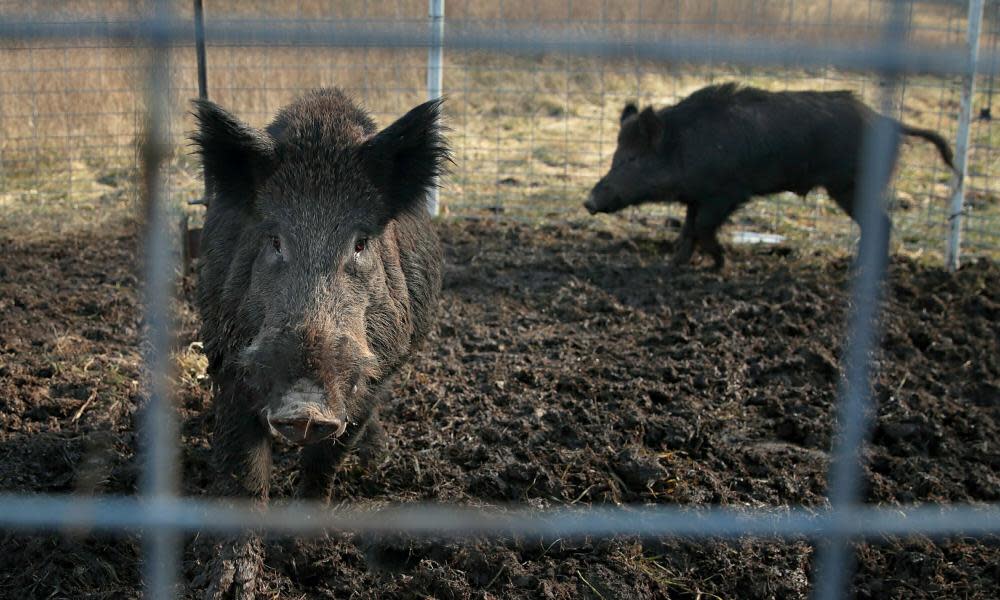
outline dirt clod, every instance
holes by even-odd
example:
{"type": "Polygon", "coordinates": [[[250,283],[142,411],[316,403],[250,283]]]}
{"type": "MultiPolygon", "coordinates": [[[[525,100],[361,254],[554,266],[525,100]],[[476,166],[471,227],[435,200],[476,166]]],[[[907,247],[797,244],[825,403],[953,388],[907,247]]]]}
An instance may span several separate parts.
{"type": "MultiPolygon", "coordinates": [[[[849,261],[811,252],[774,252],[766,248],[730,249],[731,265],[724,275],[668,267],[671,233],[644,229],[626,241],[568,225],[527,226],[486,221],[441,223],[448,265],[439,327],[381,412],[386,434],[378,452],[350,459],[336,478],[334,500],[379,506],[389,502],[438,501],[480,505],[526,503],[539,507],[661,503],[691,506],[823,506],[849,294],[849,261]]],[[[127,229],[38,241],[0,240],[5,265],[0,273],[0,491],[133,494],[139,481],[134,416],[141,396],[139,296],[134,269],[138,240],[127,229]]],[[[266,540],[262,598],[755,598],[807,598],[815,550],[806,540],[568,539],[364,539],[334,534],[310,540],[266,540]]],[[[883,505],[932,502],[992,502],[1000,499],[1000,322],[1000,266],[984,260],[954,274],[898,257],[891,266],[880,349],[874,355],[872,443],[866,453],[866,501],[883,505]]],[[[0,598],[138,598],[141,593],[141,539],[74,531],[57,534],[0,533],[0,598]]],[[[931,540],[916,535],[858,545],[854,592],[858,598],[994,598],[1000,586],[1000,546],[996,537],[931,540]]],[[[188,304],[179,301],[175,373],[185,495],[203,495],[213,479],[208,438],[212,425],[210,390],[196,342],[197,322],[188,304]]],[[[187,584],[204,576],[214,545],[202,535],[186,539],[182,574],[187,584]]],[[[273,497],[292,495],[294,450],[276,455],[273,497]]]]}

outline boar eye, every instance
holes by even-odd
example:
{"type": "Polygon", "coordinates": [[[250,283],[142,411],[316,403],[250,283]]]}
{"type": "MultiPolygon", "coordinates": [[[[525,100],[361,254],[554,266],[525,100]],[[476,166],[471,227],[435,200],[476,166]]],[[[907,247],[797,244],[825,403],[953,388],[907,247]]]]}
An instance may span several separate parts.
{"type": "Polygon", "coordinates": [[[365,250],[367,246],[368,240],[367,238],[361,238],[356,241],[354,249],[356,253],[360,253],[365,250]]]}
{"type": "Polygon", "coordinates": [[[269,241],[271,246],[275,253],[280,254],[282,249],[280,236],[274,235],[269,235],[269,241]]]}

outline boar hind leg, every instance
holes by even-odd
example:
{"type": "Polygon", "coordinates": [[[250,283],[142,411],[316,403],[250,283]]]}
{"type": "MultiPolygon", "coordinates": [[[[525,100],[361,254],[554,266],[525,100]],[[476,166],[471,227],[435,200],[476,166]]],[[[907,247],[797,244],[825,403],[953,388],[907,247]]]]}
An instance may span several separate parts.
{"type": "MultiPolygon", "coordinates": [[[[828,190],[829,194],[842,209],[860,226],[860,214],[861,206],[857,205],[853,186],[842,189],[834,189],[828,190]]],[[[879,210],[874,227],[881,229],[882,237],[881,236],[882,243],[879,249],[884,255],[888,254],[891,230],[891,220],[884,210],[879,210]]],[[[872,226],[866,229],[862,228],[861,234],[862,238],[878,230],[872,230],[872,226]]]]}
{"type": "Polygon", "coordinates": [[[695,247],[694,226],[697,213],[697,208],[693,205],[688,205],[684,222],[680,232],[672,262],[673,266],[683,266],[690,262],[695,247]]]}
{"type": "Polygon", "coordinates": [[[847,185],[843,185],[839,187],[827,189],[828,194],[844,212],[856,222],[858,222],[858,216],[856,211],[855,202],[854,183],[847,185]]]}
{"type": "Polygon", "coordinates": [[[299,468],[300,483],[298,489],[298,494],[301,498],[325,502],[329,500],[331,486],[336,469],[350,451],[369,438],[369,429],[376,427],[380,430],[376,419],[369,413],[356,424],[348,426],[344,434],[338,438],[332,438],[304,447],[300,455],[299,468]]]}
{"type": "MultiPolygon", "coordinates": [[[[217,394],[215,408],[215,428],[213,434],[213,455],[217,476],[213,491],[220,496],[248,498],[262,508],[268,500],[271,465],[270,438],[256,414],[246,408],[246,399],[230,392],[217,394]]],[[[257,587],[257,578],[263,564],[264,552],[259,533],[249,532],[228,539],[217,549],[216,558],[211,568],[210,583],[205,595],[210,600],[232,598],[245,600],[254,598],[257,587]]]]}

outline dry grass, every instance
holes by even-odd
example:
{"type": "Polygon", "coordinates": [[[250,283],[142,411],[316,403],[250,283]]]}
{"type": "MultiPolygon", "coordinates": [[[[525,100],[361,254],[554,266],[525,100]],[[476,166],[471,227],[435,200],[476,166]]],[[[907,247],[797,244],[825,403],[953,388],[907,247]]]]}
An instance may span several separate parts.
{"type": "MultiPolygon", "coordinates": [[[[613,147],[620,108],[627,99],[663,106],[710,82],[733,79],[772,89],[855,89],[873,103],[878,91],[871,78],[829,71],[744,71],[721,67],[671,66],[552,57],[516,57],[477,53],[447,53],[444,86],[457,166],[441,197],[450,214],[496,214],[518,218],[585,218],[579,206],[583,193],[605,170],[613,147]]],[[[0,229],[49,231],[98,224],[129,207],[134,195],[130,182],[142,128],[144,55],[127,48],[101,48],[88,43],[66,42],[0,48],[0,191],[0,229]]],[[[447,3],[450,20],[506,20],[506,26],[568,27],[629,35],[639,30],[647,34],[707,33],[849,42],[874,35],[884,17],[883,3],[804,1],[613,3],[602,1],[549,2],[465,0],[447,3]]],[[[278,108],[306,88],[335,85],[346,87],[385,124],[425,97],[425,54],[421,51],[209,47],[209,88],[212,97],[255,125],[264,125],[278,108]]],[[[928,143],[907,144],[897,182],[897,236],[900,251],[937,254],[943,244],[948,175],[928,143]]],[[[850,222],[818,194],[807,202],[790,196],[757,202],[737,215],[737,227],[776,232],[798,239],[832,242],[835,248],[849,249],[850,222]]],[[[276,2],[208,2],[208,18],[409,19],[423,22],[426,2],[343,2],[333,9],[318,1],[276,2]]],[[[973,131],[976,145],[971,157],[972,226],[987,229],[967,236],[972,249],[996,254],[1000,205],[991,183],[1000,135],[984,122],[973,131]]],[[[192,126],[185,102],[196,94],[194,52],[188,47],[173,51],[176,154],[170,171],[177,198],[199,195],[198,169],[187,152],[184,135],[192,126]]],[[[958,80],[910,78],[899,102],[904,121],[934,128],[954,140],[959,97],[958,80]]],[[[0,11],[51,20],[135,17],[142,8],[127,2],[13,2],[0,11]]],[[[957,44],[965,34],[961,10],[918,4],[911,13],[916,42],[957,44]]],[[[627,225],[643,215],[671,213],[658,207],[604,219],[603,226],[627,225]]],[[[180,12],[190,11],[190,3],[178,2],[180,12]]]]}

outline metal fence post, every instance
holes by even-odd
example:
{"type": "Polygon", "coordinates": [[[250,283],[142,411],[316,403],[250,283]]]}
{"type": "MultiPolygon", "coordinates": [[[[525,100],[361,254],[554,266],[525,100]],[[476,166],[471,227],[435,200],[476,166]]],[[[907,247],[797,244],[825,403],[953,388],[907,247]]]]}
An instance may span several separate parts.
{"type": "MultiPolygon", "coordinates": [[[[198,85],[198,97],[202,100],[208,100],[207,67],[207,60],[205,40],[204,10],[202,0],[193,0],[193,18],[194,22],[198,85]]],[[[211,194],[208,178],[204,179],[204,194],[202,198],[189,201],[189,204],[203,204],[207,205],[211,194]]]]}
{"type": "Polygon", "coordinates": [[[194,17],[198,82],[198,86],[199,98],[203,100],[208,99],[206,58],[205,41],[203,0],[194,0],[194,17]]]}
{"type": "MultiPolygon", "coordinates": [[[[429,0],[429,10],[430,44],[428,52],[427,84],[428,100],[440,99],[442,91],[443,69],[443,45],[445,0],[429,0]]],[[[428,210],[433,217],[439,214],[439,191],[436,184],[431,189],[428,199],[428,210]]]]}
{"type": "MultiPolygon", "coordinates": [[[[199,99],[208,100],[207,73],[207,62],[205,42],[203,0],[193,0],[193,12],[195,32],[195,42],[199,99]]],[[[182,263],[186,273],[193,259],[199,256],[201,228],[189,228],[188,216],[185,212],[181,218],[181,233],[182,263]]],[[[190,200],[187,204],[194,205],[201,204],[207,206],[212,195],[209,178],[203,176],[204,192],[202,197],[190,200]]]]}
{"type": "Polygon", "coordinates": [[[957,173],[949,210],[949,235],[947,244],[946,263],[948,270],[955,271],[959,266],[961,235],[961,218],[964,205],[965,188],[967,176],[971,115],[975,84],[975,76],[979,53],[979,46],[984,5],[984,0],[970,0],[968,10],[967,46],[968,50],[968,63],[964,79],[956,143],[955,166],[957,173]]]}

